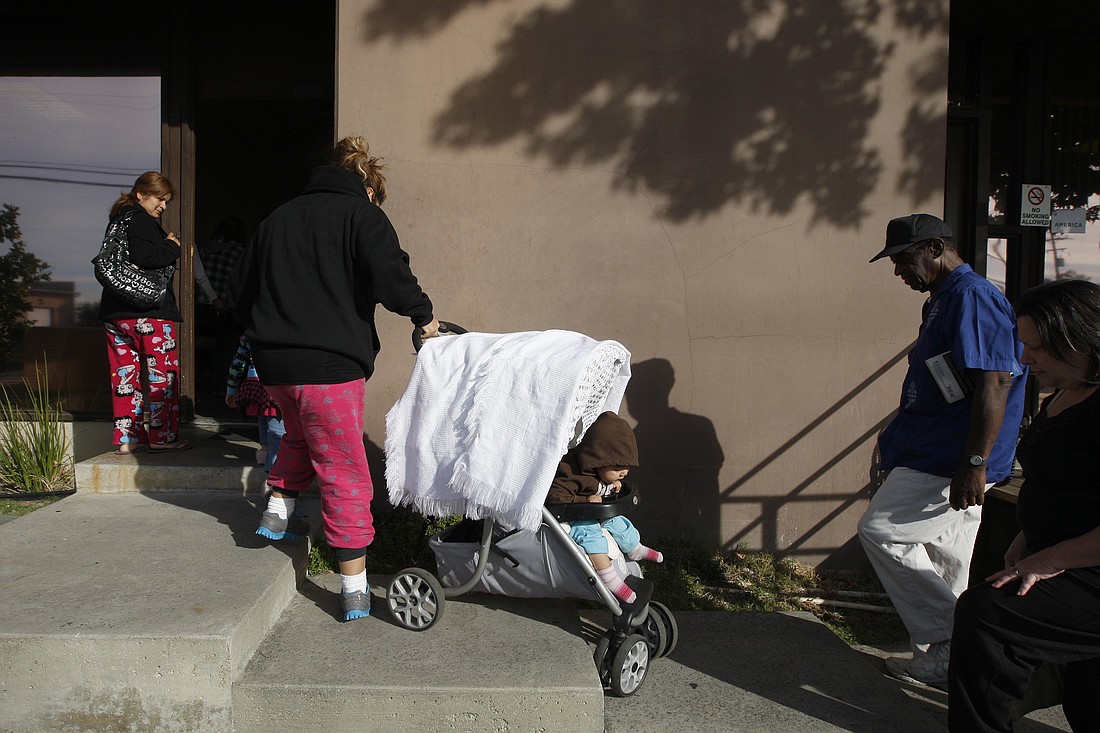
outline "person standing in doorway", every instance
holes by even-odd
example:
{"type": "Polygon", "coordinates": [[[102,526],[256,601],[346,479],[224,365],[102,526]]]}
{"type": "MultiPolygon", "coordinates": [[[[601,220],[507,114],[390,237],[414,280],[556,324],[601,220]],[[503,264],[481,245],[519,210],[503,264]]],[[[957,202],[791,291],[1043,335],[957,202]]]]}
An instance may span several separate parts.
{"type": "Polygon", "coordinates": [[[267,484],[273,489],[257,533],[274,541],[308,535],[308,525],[294,512],[296,497],[317,478],[322,498],[322,517],[325,539],[336,554],[342,579],[343,621],[369,616],[370,597],[365,568],[366,548],[375,538],[370,505],[373,487],[363,440],[365,381],[371,376],[379,345],[374,322],[375,304],[409,318],[425,339],[439,334],[431,300],[421,289],[391,224],[380,207],[386,196],[380,159],[371,155],[366,141],[359,136],[342,139],[334,148],[333,164],[314,169],[303,193],[274,211],[259,227],[236,269],[230,293],[234,315],[245,325],[255,365],[265,387],[279,405],[286,430],[267,484]]]}
{"type": "MultiPolygon", "coordinates": [[[[157,305],[140,308],[103,289],[98,316],[105,326],[110,371],[116,453],[128,455],[147,448],[152,451],[176,451],[189,449],[192,443],[179,437],[179,361],[177,343],[177,325],[182,319],[170,281],[166,293],[157,305]]],[[[165,232],[158,222],[176,191],[169,179],[157,171],[148,171],[138,177],[130,191],[122,193],[110,210],[111,222],[128,215],[127,236],[130,262],[139,267],[158,268],[174,264],[180,256],[180,243],[175,234],[165,232]]]]}
{"type": "Polygon", "coordinates": [[[1000,291],[961,260],[949,226],[930,214],[914,214],[889,221],[884,248],[870,262],[889,257],[896,275],[911,289],[928,294],[917,339],[910,351],[898,414],[879,436],[880,466],[887,474],[858,525],[861,543],[910,635],[913,658],[891,657],[885,663],[890,675],[946,689],[955,603],[967,586],[970,562],[986,489],[1010,475],[1024,407],[1025,370],[1020,364],[1021,348],[1011,305],[1000,291]]]}
{"type": "Polygon", "coordinates": [[[197,378],[208,380],[200,385],[206,389],[214,388],[221,391],[226,373],[236,351],[243,328],[227,311],[226,304],[230,278],[243,251],[246,234],[245,222],[237,216],[228,216],[218,221],[212,231],[212,235],[196,258],[196,282],[200,265],[206,274],[209,290],[200,286],[196,291],[195,299],[196,333],[206,337],[212,342],[204,358],[197,378]]]}

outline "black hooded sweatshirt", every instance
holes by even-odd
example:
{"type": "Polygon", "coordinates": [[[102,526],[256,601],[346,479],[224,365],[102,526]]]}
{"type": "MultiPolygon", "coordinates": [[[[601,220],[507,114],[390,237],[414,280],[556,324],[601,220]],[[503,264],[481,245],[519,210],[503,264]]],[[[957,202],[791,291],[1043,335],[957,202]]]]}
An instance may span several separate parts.
{"type": "Polygon", "coordinates": [[[396,233],[383,211],[369,200],[361,177],[336,165],[314,168],[303,194],[276,209],[260,226],[238,264],[230,288],[230,301],[235,317],[245,325],[255,364],[266,385],[333,384],[371,376],[380,345],[375,331],[374,312],[376,303],[411,320],[418,327],[433,321],[433,306],[410,269],[408,256],[400,247],[396,233]]]}

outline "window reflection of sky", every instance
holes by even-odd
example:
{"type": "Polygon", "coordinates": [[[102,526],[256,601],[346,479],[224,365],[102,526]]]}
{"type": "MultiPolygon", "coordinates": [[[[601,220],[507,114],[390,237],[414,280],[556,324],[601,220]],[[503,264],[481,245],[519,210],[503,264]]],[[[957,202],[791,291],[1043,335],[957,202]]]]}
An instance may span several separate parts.
{"type": "Polygon", "coordinates": [[[129,188],[140,173],[160,168],[160,79],[155,77],[0,77],[0,186],[0,202],[18,207],[21,232],[29,250],[51,265],[53,282],[74,281],[79,302],[99,300],[100,288],[92,276],[89,261],[96,251],[106,225],[108,209],[121,191],[129,188]]]}

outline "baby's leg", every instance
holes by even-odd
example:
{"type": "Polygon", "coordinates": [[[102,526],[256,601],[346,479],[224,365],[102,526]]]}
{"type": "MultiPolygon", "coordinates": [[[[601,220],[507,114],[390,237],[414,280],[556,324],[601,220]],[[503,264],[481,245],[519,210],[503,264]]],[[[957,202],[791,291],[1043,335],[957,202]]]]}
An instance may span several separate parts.
{"type": "Polygon", "coordinates": [[[594,568],[598,571],[610,568],[612,564],[608,554],[602,553],[590,554],[587,555],[594,568]]]}
{"type": "Polygon", "coordinates": [[[599,522],[592,520],[579,520],[570,523],[570,537],[578,543],[588,556],[600,579],[612,594],[624,602],[629,603],[636,599],[636,593],[629,588],[612,564],[607,554],[608,544],[599,522]]]}
{"type": "Polygon", "coordinates": [[[663,554],[641,544],[639,532],[627,518],[620,516],[616,516],[605,521],[602,526],[609,531],[616,542],[629,559],[635,561],[647,560],[659,563],[663,561],[663,554]]]}
{"type": "Polygon", "coordinates": [[[632,603],[636,598],[636,593],[625,583],[623,578],[613,566],[608,556],[604,555],[588,555],[600,579],[612,594],[625,603],[632,603]]]}

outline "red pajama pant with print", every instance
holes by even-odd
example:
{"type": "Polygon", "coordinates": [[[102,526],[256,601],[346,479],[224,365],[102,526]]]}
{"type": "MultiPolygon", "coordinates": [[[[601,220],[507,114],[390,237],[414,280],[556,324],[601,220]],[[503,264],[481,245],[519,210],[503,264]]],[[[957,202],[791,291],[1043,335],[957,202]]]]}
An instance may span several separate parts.
{"type": "Polygon", "coordinates": [[[316,476],[322,497],[322,515],[325,539],[331,547],[356,549],[368,546],[374,539],[373,519],[370,508],[374,490],[363,440],[363,402],[365,391],[365,379],[329,385],[264,385],[280,407],[286,431],[268,481],[273,489],[281,491],[303,491],[308,489],[316,476]]]}
{"type": "Polygon", "coordinates": [[[111,378],[115,444],[151,442],[157,444],[173,442],[177,439],[179,423],[178,376],[179,365],[175,322],[153,318],[105,320],[111,378]],[[143,378],[148,398],[147,404],[143,392],[143,378]]]}

